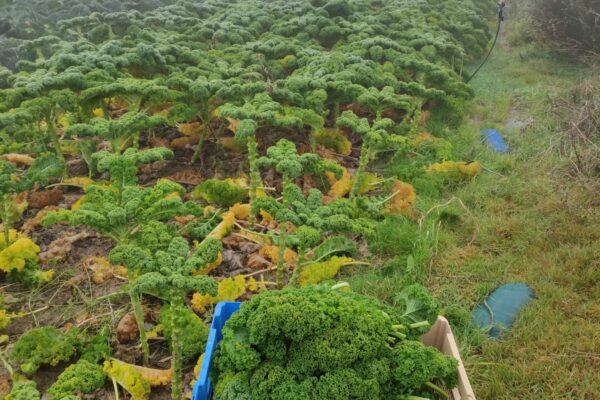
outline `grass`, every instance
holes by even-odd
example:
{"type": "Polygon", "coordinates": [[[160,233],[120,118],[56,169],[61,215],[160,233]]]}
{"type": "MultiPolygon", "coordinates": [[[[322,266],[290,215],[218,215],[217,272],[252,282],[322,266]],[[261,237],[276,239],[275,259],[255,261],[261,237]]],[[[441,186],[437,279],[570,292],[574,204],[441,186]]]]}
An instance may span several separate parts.
{"type": "MultiPolygon", "coordinates": [[[[440,300],[458,338],[468,373],[478,399],[598,399],[600,395],[600,248],[600,206],[594,203],[592,196],[562,172],[566,162],[559,154],[558,118],[549,108],[549,100],[564,93],[588,72],[575,66],[561,64],[531,46],[512,48],[500,46],[473,83],[477,94],[466,122],[454,135],[452,140],[464,159],[477,159],[485,169],[477,178],[450,193],[437,203],[443,203],[453,196],[460,199],[466,210],[455,201],[449,211],[458,216],[442,226],[431,262],[423,264],[422,280],[440,300]],[[470,324],[470,311],[496,287],[507,282],[526,282],[535,290],[537,298],[520,314],[511,332],[501,341],[487,339],[470,324]],[[491,127],[500,129],[506,135],[512,150],[510,155],[503,156],[492,153],[481,144],[480,130],[491,127]]],[[[347,279],[359,291],[390,299],[403,280],[400,276],[372,273],[347,279]]]]}

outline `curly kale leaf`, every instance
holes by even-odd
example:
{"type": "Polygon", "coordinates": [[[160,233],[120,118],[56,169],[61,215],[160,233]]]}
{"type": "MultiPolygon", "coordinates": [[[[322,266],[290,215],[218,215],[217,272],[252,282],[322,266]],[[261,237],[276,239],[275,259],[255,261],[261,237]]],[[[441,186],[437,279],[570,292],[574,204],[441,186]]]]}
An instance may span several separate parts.
{"type": "Polygon", "coordinates": [[[60,362],[67,361],[73,357],[77,351],[78,338],[78,329],[72,329],[68,333],[64,334],[55,327],[49,326],[31,329],[19,338],[13,347],[10,356],[11,360],[19,365],[22,371],[27,374],[33,374],[43,365],[55,366],[60,362]]]}
{"type": "Polygon", "coordinates": [[[99,364],[92,363],[86,360],[79,360],[78,362],[69,366],[59,375],[57,380],[52,384],[48,390],[53,399],[64,399],[67,395],[86,394],[90,394],[103,386],[105,381],[105,376],[102,368],[99,364]]]}

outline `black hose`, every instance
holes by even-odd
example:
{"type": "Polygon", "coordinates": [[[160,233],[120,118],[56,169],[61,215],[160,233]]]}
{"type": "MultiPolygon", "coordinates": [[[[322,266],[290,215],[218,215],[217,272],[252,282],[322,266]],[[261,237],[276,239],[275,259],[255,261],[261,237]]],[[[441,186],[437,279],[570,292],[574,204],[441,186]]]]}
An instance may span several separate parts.
{"type": "Polygon", "coordinates": [[[485,65],[494,49],[499,37],[501,29],[501,25],[504,20],[504,9],[506,4],[503,0],[499,5],[498,19],[497,30],[495,38],[493,43],[487,55],[483,61],[480,65],[466,81],[467,84],[474,78],[483,66],[485,65]]]}

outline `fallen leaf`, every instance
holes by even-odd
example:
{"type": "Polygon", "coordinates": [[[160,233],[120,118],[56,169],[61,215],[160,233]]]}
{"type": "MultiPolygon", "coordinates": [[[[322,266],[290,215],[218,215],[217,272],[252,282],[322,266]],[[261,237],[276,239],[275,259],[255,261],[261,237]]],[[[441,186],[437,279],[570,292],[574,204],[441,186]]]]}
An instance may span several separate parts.
{"type": "Polygon", "coordinates": [[[184,135],[189,136],[194,136],[199,135],[200,132],[202,128],[202,123],[198,122],[194,122],[192,123],[183,123],[177,124],[177,127],[178,131],[184,135]]]}
{"type": "Polygon", "coordinates": [[[34,160],[35,159],[27,155],[14,153],[9,153],[1,156],[0,157],[2,159],[9,162],[20,165],[25,166],[31,166],[34,160]]]}
{"type": "Polygon", "coordinates": [[[5,397],[10,391],[11,390],[10,379],[8,375],[3,375],[1,376],[0,377],[0,398],[5,398],[5,397]]]}
{"type": "Polygon", "coordinates": [[[336,154],[331,150],[321,145],[318,145],[315,152],[317,154],[322,158],[324,159],[337,160],[338,158],[336,154]]]}
{"type": "Polygon", "coordinates": [[[237,140],[233,137],[221,137],[218,141],[227,151],[235,153],[239,153],[244,150],[244,147],[239,144],[237,140]]]}
{"type": "Polygon", "coordinates": [[[196,185],[200,184],[202,181],[202,176],[200,172],[196,169],[184,169],[186,170],[181,170],[174,173],[165,177],[165,178],[170,180],[181,184],[196,185]]]}
{"type": "Polygon", "coordinates": [[[116,329],[117,339],[119,343],[124,344],[130,343],[136,340],[138,336],[138,330],[136,322],[134,312],[130,312],[123,316],[119,322],[116,329]]]}
{"type": "Polygon", "coordinates": [[[91,256],[84,260],[81,265],[84,270],[90,270],[92,273],[92,281],[97,284],[100,284],[116,276],[126,278],[127,274],[125,267],[119,265],[117,266],[112,265],[106,258],[97,256],[91,256]]]}
{"type": "Polygon", "coordinates": [[[247,261],[247,266],[252,269],[255,270],[259,270],[264,269],[270,266],[271,264],[269,261],[260,255],[255,253],[248,256],[247,261]]]}
{"type": "Polygon", "coordinates": [[[151,147],[168,147],[170,142],[169,141],[168,139],[161,137],[153,137],[149,139],[149,143],[151,147]]]}
{"type": "Polygon", "coordinates": [[[163,386],[169,384],[171,381],[173,371],[170,369],[162,370],[164,369],[158,369],[150,368],[134,365],[133,367],[137,370],[144,379],[147,380],[151,387],[158,386],[163,386]]]}
{"type": "Polygon", "coordinates": [[[243,255],[239,252],[233,250],[225,249],[222,253],[222,263],[227,265],[227,271],[236,271],[243,270],[245,267],[243,260],[243,255]]]}
{"type": "Polygon", "coordinates": [[[59,260],[64,258],[72,249],[73,244],[78,241],[95,235],[89,231],[84,231],[74,234],[68,231],[63,233],[63,235],[48,245],[47,250],[39,254],[39,260],[42,262],[58,259],[59,260]]]}
{"type": "Polygon", "coordinates": [[[135,367],[135,366],[116,359],[109,359],[104,362],[103,369],[106,375],[111,378],[124,388],[131,396],[133,400],[147,400],[150,393],[150,384],[135,367]]]}
{"type": "Polygon", "coordinates": [[[170,148],[180,150],[184,150],[192,147],[198,143],[199,139],[197,136],[186,136],[184,137],[176,138],[172,140],[170,144],[170,148]]]}
{"type": "Polygon", "coordinates": [[[189,215],[185,216],[178,216],[174,217],[174,220],[178,223],[182,225],[188,225],[188,224],[196,219],[197,218],[192,215],[189,215]]]}
{"type": "Polygon", "coordinates": [[[29,201],[29,208],[38,209],[42,209],[47,206],[56,205],[63,199],[63,193],[59,188],[55,188],[50,190],[38,191],[30,193],[28,203],[29,201]]]}
{"type": "MultiPolygon", "coordinates": [[[[265,245],[259,250],[259,255],[260,255],[270,260],[273,264],[277,264],[279,256],[279,250],[278,246],[270,245],[265,245]]],[[[296,265],[297,256],[296,252],[286,247],[284,254],[284,263],[291,265],[296,265]]]]}
{"type": "Polygon", "coordinates": [[[231,236],[224,237],[222,240],[224,247],[230,249],[234,250],[238,250],[241,248],[242,244],[248,241],[247,239],[241,236],[237,235],[229,235],[231,236]]]}
{"type": "Polygon", "coordinates": [[[64,179],[61,183],[62,185],[79,187],[83,189],[84,189],[96,183],[95,181],[88,177],[82,176],[74,176],[76,177],[71,177],[64,179]]]}
{"type": "Polygon", "coordinates": [[[246,220],[248,219],[250,214],[251,208],[250,204],[245,204],[237,203],[229,208],[234,214],[236,219],[241,220],[246,220]]]}
{"type": "Polygon", "coordinates": [[[47,206],[37,212],[35,216],[26,220],[23,225],[21,229],[27,235],[40,226],[43,219],[49,212],[54,211],[59,209],[55,206],[47,206]]]}
{"type": "Polygon", "coordinates": [[[413,186],[407,183],[397,180],[396,180],[391,190],[392,191],[392,195],[387,204],[386,211],[393,214],[399,214],[408,216],[412,216],[414,213],[414,207],[416,200],[416,192],[413,186]]]}
{"type": "Polygon", "coordinates": [[[227,127],[227,129],[236,134],[238,127],[240,121],[239,120],[227,117],[228,118],[226,118],[229,123],[227,127]]]}
{"type": "Polygon", "coordinates": [[[220,281],[218,285],[218,292],[216,296],[213,296],[206,294],[195,293],[191,301],[192,308],[199,313],[202,314],[207,311],[207,306],[223,301],[234,301],[246,293],[246,281],[244,275],[238,275],[232,278],[226,278],[220,281]]]}

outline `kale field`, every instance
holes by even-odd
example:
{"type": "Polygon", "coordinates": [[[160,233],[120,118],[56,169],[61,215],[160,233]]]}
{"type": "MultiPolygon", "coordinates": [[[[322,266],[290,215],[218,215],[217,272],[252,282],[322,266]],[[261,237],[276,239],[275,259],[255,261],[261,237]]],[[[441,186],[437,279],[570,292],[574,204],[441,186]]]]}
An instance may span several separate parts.
{"type": "MultiPolygon", "coordinates": [[[[434,274],[442,253],[444,233],[470,228],[472,245],[479,227],[474,215],[456,195],[489,171],[479,160],[483,146],[465,131],[477,92],[466,80],[489,49],[495,32],[496,4],[486,0],[137,0],[126,1],[0,0],[0,400],[62,399],[191,399],[216,303],[243,300],[242,309],[227,323],[211,369],[215,400],[392,400],[447,399],[458,378],[456,360],[418,341],[445,311],[469,342],[480,333],[453,309],[434,274]]],[[[460,280],[445,279],[460,292],[460,280]]]]}

